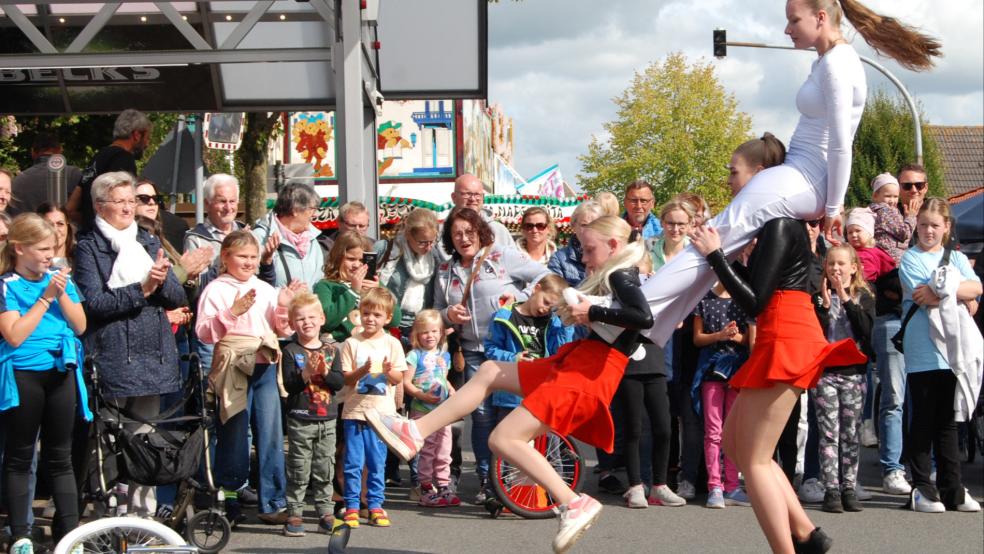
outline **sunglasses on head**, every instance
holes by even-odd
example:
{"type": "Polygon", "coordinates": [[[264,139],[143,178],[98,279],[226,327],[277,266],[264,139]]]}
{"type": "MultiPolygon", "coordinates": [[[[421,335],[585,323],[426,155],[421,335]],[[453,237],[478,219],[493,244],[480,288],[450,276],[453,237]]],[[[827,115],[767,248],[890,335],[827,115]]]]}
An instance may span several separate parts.
{"type": "Polygon", "coordinates": [[[899,183],[904,190],[909,191],[914,188],[918,191],[924,190],[927,186],[927,181],[919,181],[915,182],[905,182],[899,183]]]}
{"type": "Polygon", "coordinates": [[[523,229],[529,231],[535,229],[542,231],[546,230],[548,226],[547,223],[539,222],[541,223],[524,223],[522,226],[523,229]]]}
{"type": "Polygon", "coordinates": [[[158,205],[162,205],[164,201],[163,195],[157,195],[137,194],[136,198],[141,204],[148,205],[153,204],[158,205]]]}

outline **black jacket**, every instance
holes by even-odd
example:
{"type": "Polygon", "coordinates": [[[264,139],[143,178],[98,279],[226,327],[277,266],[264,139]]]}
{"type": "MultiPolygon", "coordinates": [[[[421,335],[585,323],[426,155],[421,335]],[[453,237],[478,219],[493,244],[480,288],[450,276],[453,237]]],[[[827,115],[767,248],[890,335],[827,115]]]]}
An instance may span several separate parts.
{"type": "MultiPolygon", "coordinates": [[[[108,240],[96,228],[81,235],[76,248],[73,276],[85,299],[83,304],[87,319],[87,330],[83,338],[87,355],[94,357],[102,391],[107,397],[124,397],[158,395],[174,392],[181,387],[176,342],[165,312],[187,304],[187,297],[172,270],[155,293],[145,298],[139,282],[112,290],[107,286],[117,255],[108,240]]],[[[159,239],[140,228],[136,239],[154,259],[161,246],[159,239]]]]}
{"type": "MultiPolygon", "coordinates": [[[[652,314],[647,301],[640,289],[639,273],[637,268],[629,268],[615,271],[609,275],[609,284],[612,290],[613,299],[621,305],[617,308],[608,308],[596,305],[591,306],[588,313],[588,320],[616,325],[625,329],[615,340],[611,346],[629,357],[637,347],[639,342],[639,331],[650,328],[653,324],[652,314]]],[[[606,342],[597,333],[592,332],[589,338],[606,342]]]]}
{"type": "MultiPolygon", "coordinates": [[[[857,302],[849,301],[843,304],[844,309],[850,325],[851,331],[859,350],[867,356],[870,361],[875,361],[875,354],[872,342],[872,331],[875,314],[875,300],[871,293],[862,291],[857,302]]],[[[861,374],[866,372],[866,363],[851,366],[828,367],[825,372],[845,374],[861,374]]],[[[824,308],[820,302],[817,312],[822,328],[826,334],[829,323],[829,308],[824,308]]],[[[835,294],[832,290],[831,294],[835,294]]]]}
{"type": "Polygon", "coordinates": [[[288,394],[287,405],[287,416],[291,418],[312,421],[332,420],[338,418],[338,407],[335,395],[344,385],[344,378],[341,368],[340,357],[333,345],[323,345],[321,349],[330,368],[328,375],[312,385],[303,380],[303,367],[317,351],[308,349],[295,342],[291,342],[283,347],[282,360],[283,383],[288,394]]]}

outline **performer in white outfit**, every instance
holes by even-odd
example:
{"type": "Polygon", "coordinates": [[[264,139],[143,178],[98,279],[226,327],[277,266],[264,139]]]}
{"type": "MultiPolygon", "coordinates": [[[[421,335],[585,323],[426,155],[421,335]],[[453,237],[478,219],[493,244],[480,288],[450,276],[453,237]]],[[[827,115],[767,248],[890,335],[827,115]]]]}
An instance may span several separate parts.
{"type": "MultiPolygon", "coordinates": [[[[869,45],[908,68],[918,70],[929,68],[940,53],[939,43],[892,18],[882,17],[855,0],[789,0],[786,5],[787,25],[785,31],[797,49],[815,48],[819,56],[813,63],[810,75],[797,93],[796,104],[801,116],[790,142],[785,164],[760,171],[718,216],[706,223],[720,234],[724,253],[730,257],[736,256],[769,220],[782,217],[809,220],[825,217],[824,232],[831,239],[842,230],[841,213],[851,171],[852,143],[864,106],[867,91],[865,75],[859,57],[840,32],[841,17],[846,17],[869,45]]],[[[717,279],[704,259],[693,247],[688,247],[659,270],[642,288],[653,312],[655,324],[646,334],[657,344],[666,344],[679,322],[690,313],[717,279]]]]}

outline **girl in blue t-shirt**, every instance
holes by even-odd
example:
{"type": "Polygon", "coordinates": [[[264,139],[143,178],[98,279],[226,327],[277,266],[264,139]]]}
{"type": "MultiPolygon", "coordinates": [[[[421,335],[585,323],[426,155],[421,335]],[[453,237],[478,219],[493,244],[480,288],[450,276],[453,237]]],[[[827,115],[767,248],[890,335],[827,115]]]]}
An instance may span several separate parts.
{"type": "MultiPolygon", "coordinates": [[[[7,495],[13,544],[11,552],[21,554],[33,552],[27,521],[33,499],[29,495],[29,479],[36,441],[40,431],[42,455],[49,469],[52,495],[57,509],[52,531],[55,542],[78,525],[77,491],[71,460],[72,433],[77,400],[85,397],[81,374],[81,345],[76,337],[85,331],[86,320],[76,287],[69,277],[70,269],[50,270],[56,242],[56,232],[52,225],[37,214],[22,214],[11,223],[7,242],[0,254],[0,408],[6,424],[4,487],[7,495]]],[[[87,408],[83,407],[83,417],[90,419],[87,408]]]]}
{"type": "MultiPolygon", "coordinates": [[[[911,406],[911,420],[908,446],[914,481],[909,505],[914,511],[936,513],[951,509],[976,512],[981,508],[962,485],[954,402],[957,380],[950,366],[931,338],[929,311],[942,301],[935,293],[932,280],[936,269],[940,264],[950,237],[952,221],[949,205],[940,198],[927,198],[917,215],[917,244],[903,254],[899,268],[899,274],[903,292],[903,313],[907,313],[914,304],[919,306],[905,328],[904,337],[904,355],[911,406]],[[931,480],[933,453],[936,461],[937,477],[935,485],[931,480]]],[[[949,263],[955,267],[961,279],[956,294],[958,302],[972,301],[982,293],[981,282],[974,273],[966,256],[958,251],[952,251],[949,263]]]]}

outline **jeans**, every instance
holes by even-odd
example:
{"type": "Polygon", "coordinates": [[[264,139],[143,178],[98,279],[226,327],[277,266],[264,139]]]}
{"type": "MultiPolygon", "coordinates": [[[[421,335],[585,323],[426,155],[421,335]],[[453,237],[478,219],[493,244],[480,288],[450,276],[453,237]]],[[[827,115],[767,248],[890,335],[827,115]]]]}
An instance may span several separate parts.
{"type": "Polygon", "coordinates": [[[318,518],[332,514],[333,477],[335,460],[336,420],[314,421],[288,418],[287,425],[288,442],[287,471],[287,499],[289,515],[302,517],[305,505],[305,496],[310,482],[315,508],[318,518]]]}
{"type": "Polygon", "coordinates": [[[273,364],[257,364],[248,381],[246,410],[234,415],[225,422],[218,425],[215,464],[213,468],[217,486],[231,490],[238,490],[246,485],[249,474],[250,455],[249,424],[253,425],[259,473],[258,512],[263,513],[274,513],[286,507],[286,484],[280,397],[277,381],[277,366],[273,364]]]}
{"type": "Polygon", "coordinates": [[[906,375],[903,355],[895,349],[890,340],[901,328],[901,318],[894,316],[878,316],[875,320],[872,332],[880,377],[881,391],[879,419],[879,456],[884,476],[895,470],[905,470],[901,461],[902,455],[904,430],[903,407],[906,395],[906,375]]]}
{"type": "MultiPolygon", "coordinates": [[[[491,453],[488,443],[491,432],[495,425],[495,409],[492,403],[491,394],[472,412],[472,431],[471,436],[472,446],[476,459],[476,472],[480,480],[488,479],[491,453]]],[[[479,367],[486,359],[483,352],[463,350],[465,362],[465,383],[477,373],[479,367]]]]}
{"type": "Polygon", "coordinates": [[[372,429],[366,422],[357,420],[342,420],[345,438],[345,453],[343,468],[345,478],[344,489],[345,506],[347,510],[359,510],[360,502],[363,468],[366,470],[366,500],[370,510],[382,508],[385,490],[385,465],[387,448],[372,429]]]}
{"type": "Polygon", "coordinates": [[[880,381],[880,376],[876,364],[869,361],[867,365],[866,378],[866,389],[863,406],[862,421],[872,419],[873,415],[875,401],[874,396],[876,394],[880,381]]]}

